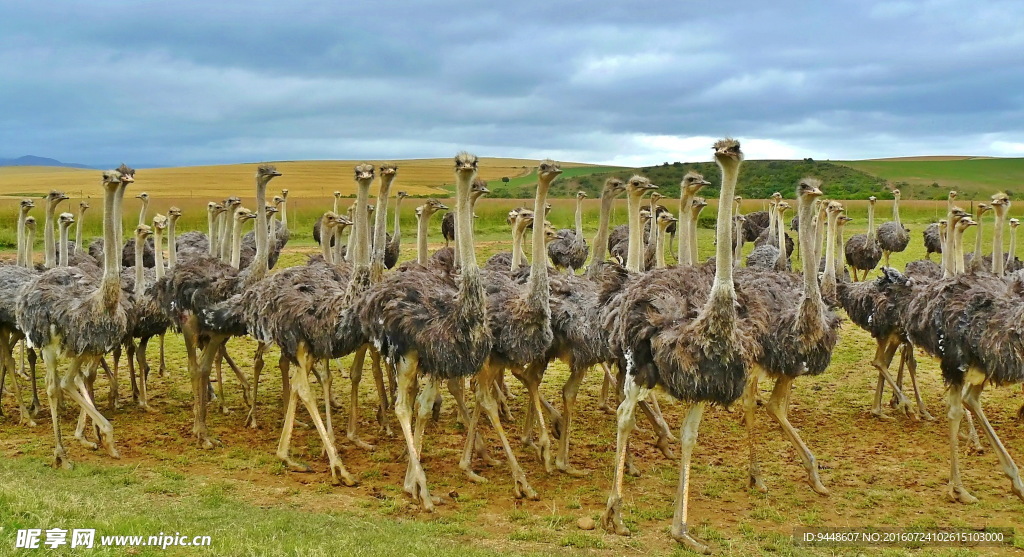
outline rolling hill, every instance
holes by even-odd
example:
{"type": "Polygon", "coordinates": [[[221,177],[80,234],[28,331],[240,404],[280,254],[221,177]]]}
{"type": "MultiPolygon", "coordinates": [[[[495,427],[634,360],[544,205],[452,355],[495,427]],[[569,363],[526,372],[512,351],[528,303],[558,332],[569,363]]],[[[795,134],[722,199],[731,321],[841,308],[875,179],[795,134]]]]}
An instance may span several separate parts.
{"type": "Polygon", "coordinates": [[[911,157],[902,159],[847,161],[837,163],[884,179],[909,192],[912,198],[925,199],[940,199],[945,197],[949,189],[956,189],[980,198],[1002,190],[1015,194],[1024,194],[1024,158],[944,157],[911,157]]]}

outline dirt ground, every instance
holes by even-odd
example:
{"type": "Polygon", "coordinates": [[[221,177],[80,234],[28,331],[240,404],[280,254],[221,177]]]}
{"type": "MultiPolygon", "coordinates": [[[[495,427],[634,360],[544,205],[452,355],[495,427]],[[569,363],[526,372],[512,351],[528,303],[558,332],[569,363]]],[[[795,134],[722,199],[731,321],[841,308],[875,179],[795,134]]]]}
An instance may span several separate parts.
{"type": "MultiPolygon", "coordinates": [[[[401,488],[405,469],[404,446],[397,426],[393,437],[385,437],[374,416],[375,393],[368,361],[360,395],[359,431],[375,448],[362,450],[344,438],[349,411],[348,357],[342,361],[342,377],[336,380],[334,421],[342,461],[361,483],[353,488],[332,486],[318,435],[312,427],[297,427],[292,452],[312,467],[312,473],[288,472],[274,457],[282,417],[281,384],[273,349],[260,388],[260,429],[246,429],[238,379],[224,367],[225,415],[212,406],[208,425],[224,447],[200,450],[191,437],[191,397],[180,336],[167,335],[167,374],[156,374],[158,342],[150,342],[152,414],[133,406],[126,370],[122,361],[120,409],[108,411],[108,382],[97,381],[97,400],[113,423],[121,461],[79,446],[71,436],[77,414],[67,407],[63,414],[65,438],[72,460],[100,465],[128,465],[156,471],[167,469],[235,484],[235,493],[260,506],[288,506],[316,512],[350,508],[378,514],[383,519],[452,522],[490,533],[485,539],[466,535],[466,543],[502,550],[612,554],[661,553],[680,551],[668,535],[678,475],[678,462],[666,459],[653,444],[652,428],[641,418],[631,446],[643,475],[627,479],[624,516],[634,535],[626,537],[578,529],[576,519],[601,515],[611,483],[615,437],[615,418],[599,409],[600,369],[591,370],[579,397],[571,453],[572,464],[590,472],[585,478],[545,473],[534,452],[522,446],[519,434],[526,393],[511,375],[507,379],[517,397],[511,402],[516,421],[507,425],[512,446],[540,500],[515,500],[508,465],[488,467],[476,460],[475,469],[491,481],[483,485],[470,482],[457,467],[465,436],[447,392],[441,419],[427,428],[423,459],[431,490],[445,500],[432,515],[409,503],[401,488]]],[[[768,494],[747,488],[748,443],[739,408],[711,408],[705,413],[695,454],[690,514],[695,533],[717,551],[732,554],[805,552],[791,540],[793,529],[800,526],[873,527],[1014,527],[1024,522],[1024,502],[1014,496],[989,445],[979,455],[961,443],[964,483],[980,501],[972,506],[952,502],[945,496],[949,456],[943,387],[935,362],[919,353],[919,371],[925,402],[936,421],[921,421],[890,412],[892,420],[881,420],[867,413],[877,376],[870,364],[875,344],[866,333],[846,322],[830,369],[820,376],[798,380],[789,416],[817,457],[829,497],[812,492],[795,450],[761,406],[756,441],[768,494]]],[[[10,396],[3,397],[0,444],[6,458],[51,458],[52,438],[48,415],[40,416],[36,428],[16,424],[17,410],[10,396]]],[[[1012,456],[1024,459],[1024,425],[1016,416],[1023,399],[1019,388],[988,388],[982,399],[989,417],[1012,456]]],[[[544,395],[558,407],[567,368],[555,363],[545,379],[544,395]]],[[[234,338],[228,350],[249,375],[255,342],[234,338]]],[[[681,424],[681,406],[662,393],[661,406],[672,428],[681,424]]],[[[491,429],[484,427],[492,456],[503,458],[502,449],[491,429]]],[[[294,264],[312,249],[291,250],[284,264],[294,264]]],[[[762,383],[762,399],[767,400],[771,384],[762,383]]],[[[1000,552],[1023,552],[1019,548],[999,547],[1000,552]]],[[[300,408],[298,418],[309,424],[308,416],[300,408]]]]}

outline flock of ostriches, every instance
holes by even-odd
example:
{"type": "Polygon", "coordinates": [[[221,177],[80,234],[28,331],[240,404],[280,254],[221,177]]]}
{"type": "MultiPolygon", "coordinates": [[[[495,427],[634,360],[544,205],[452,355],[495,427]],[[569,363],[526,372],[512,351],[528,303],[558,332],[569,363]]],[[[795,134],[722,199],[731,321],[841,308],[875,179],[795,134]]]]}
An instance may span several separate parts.
{"type": "Polygon", "coordinates": [[[929,258],[911,263],[903,273],[884,265],[877,280],[863,280],[882,258],[906,249],[910,235],[900,222],[897,190],[891,220],[875,229],[871,198],[867,232],[843,242],[844,205],[824,199],[819,180],[805,177],[796,187],[796,219],[801,269],[793,273],[788,262],[794,247],[782,220],[790,204],[777,194],[769,211],[741,215],[735,189],[743,157],[738,141],[724,138],[712,147],[722,172],[715,257],[701,263],[697,257],[696,222],[707,202],[696,194],[709,182],[692,171],[683,178],[677,219],[658,202],[657,186],[643,176],[608,180],[603,187],[598,235],[590,246],[583,240],[580,193],[574,230],[555,230],[545,221],[547,192],[562,170],[553,161],[540,162],[534,206],[509,212],[513,249],[478,265],[474,248],[473,207],[487,187],[477,176],[477,157],[463,152],[455,156],[456,204],[441,226],[449,247],[428,255],[427,232],[431,215],[449,208],[434,199],[417,208],[417,260],[396,266],[400,236],[397,209],[393,235],[387,235],[387,204],[397,167],[356,165],[357,199],[347,215],[329,210],[315,226],[322,253],[303,264],[270,273],[288,237],[287,190],[267,203],[267,184],[281,173],[267,164],[256,170],[255,211],[242,207],[238,197],[208,205],[209,232],[176,233],[177,207],[146,222],[147,195],[132,239],[122,240],[122,197],[135,178],[129,167],[103,172],[103,239],[84,249],[81,236],[84,201],[78,215],[54,213],[65,195],[54,191],[46,198],[45,265],[33,266],[33,201],[21,201],[18,261],[0,266],[0,362],[25,424],[41,410],[35,380],[36,352],[42,356],[58,466],[70,467],[61,432],[61,402],[66,396],[81,409],[74,438],[117,457],[112,425],[96,406],[92,384],[100,371],[111,377],[111,410],[116,409],[118,361],[126,349],[134,402],[147,409],[148,341],[159,335],[163,373],[163,335],[170,328],[183,334],[194,401],[194,436],[207,449],[219,444],[206,429],[207,408],[220,397],[213,394],[211,372],[226,362],[239,377],[248,411],[245,425],[256,428],[258,387],[266,348],[279,348],[285,411],[277,456],[293,470],[309,470],[289,455],[298,404],[303,404],[322,440],[334,482],[355,485],[336,450],[330,361],[353,353],[347,438],[355,445],[369,449],[358,433],[359,385],[368,352],[378,394],[377,419],[388,436],[392,409],[397,417],[409,461],[403,489],[429,511],[439,502],[430,492],[420,457],[426,425],[439,417],[442,382],[451,395],[467,435],[459,466],[471,481],[482,482],[476,463],[495,464],[479,426],[483,413],[503,445],[517,497],[537,498],[503,428],[510,418],[505,370],[520,380],[528,393],[521,440],[535,451],[546,471],[584,475],[571,464],[569,444],[578,389],[587,370],[599,365],[605,372],[600,406],[618,401],[615,476],[601,525],[612,533],[629,534],[621,518],[624,473],[638,473],[627,446],[638,406],[652,426],[658,448],[672,458],[675,440],[651,391],[658,387],[686,405],[680,436],[681,468],[671,535],[695,551],[709,550],[687,532],[691,459],[704,407],[740,401],[750,442],[749,485],[764,491],[754,436],[759,380],[775,382],[765,408],[797,450],[813,490],[827,495],[814,455],[786,416],[794,379],[826,371],[839,337],[839,308],[877,340],[878,385],[871,411],[881,417],[883,385],[891,385],[897,409],[932,420],[916,389],[914,347],[938,359],[947,388],[951,466],[948,494],[963,503],[975,501],[960,479],[958,446],[962,419],[971,442],[978,443],[974,421],[989,439],[1017,497],[1024,497],[1019,471],[986,417],[979,398],[985,386],[1024,382],[1024,283],[1011,234],[1009,252],[1003,253],[1003,228],[1010,200],[1000,193],[980,210],[995,213],[993,254],[981,255],[980,233],[973,254],[964,255],[963,231],[981,222],[956,206],[951,191],[946,219],[924,231],[929,258]],[[539,388],[551,361],[562,360],[569,366],[560,409],[546,401],[539,388]],[[238,369],[225,347],[230,338],[245,335],[258,341],[251,379],[238,369]],[[610,230],[613,201],[625,192],[629,224],[610,230]],[[905,367],[917,394],[916,412],[900,388],[905,367]],[[678,235],[677,265],[667,266],[665,252],[678,235]],[[368,201],[375,174],[380,180],[376,212],[368,201]],[[897,351],[902,355],[898,378],[887,371],[897,351]],[[31,403],[26,406],[19,383],[30,379],[31,403]],[[523,245],[529,233],[535,257],[528,263],[523,245]],[[311,386],[311,374],[323,391],[323,410],[311,386]],[[741,267],[742,247],[751,240],[756,246],[741,267]],[[13,349],[23,340],[22,366],[16,366],[13,349]],[[255,220],[254,232],[241,234],[248,220],[255,220]],[[77,222],[74,242],[68,230],[77,222]]]}

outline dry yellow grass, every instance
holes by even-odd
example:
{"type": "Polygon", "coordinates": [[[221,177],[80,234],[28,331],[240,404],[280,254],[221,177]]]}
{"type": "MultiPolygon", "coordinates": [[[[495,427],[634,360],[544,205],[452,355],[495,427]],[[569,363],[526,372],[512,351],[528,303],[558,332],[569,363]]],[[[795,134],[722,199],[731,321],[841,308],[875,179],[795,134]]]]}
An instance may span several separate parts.
{"type": "MultiPolygon", "coordinates": [[[[138,172],[137,189],[146,191],[154,198],[181,198],[194,197],[203,199],[220,198],[251,190],[256,163],[244,164],[144,169],[138,172]]],[[[0,196],[42,195],[52,189],[62,190],[74,197],[99,195],[99,170],[52,167],[0,167],[0,196]]],[[[337,190],[346,195],[355,193],[355,184],[352,175],[354,165],[363,162],[379,165],[382,161],[281,161],[273,162],[284,175],[274,181],[275,188],[288,188],[291,196],[300,198],[329,197],[337,190]]],[[[395,160],[400,169],[395,188],[417,196],[443,193],[442,186],[453,183],[453,164],[450,158],[395,160]]],[[[528,174],[539,161],[525,159],[481,158],[479,176],[486,180],[497,180],[505,176],[512,177],[528,174]]],[[[580,163],[562,163],[564,167],[588,166],[580,163]]]]}

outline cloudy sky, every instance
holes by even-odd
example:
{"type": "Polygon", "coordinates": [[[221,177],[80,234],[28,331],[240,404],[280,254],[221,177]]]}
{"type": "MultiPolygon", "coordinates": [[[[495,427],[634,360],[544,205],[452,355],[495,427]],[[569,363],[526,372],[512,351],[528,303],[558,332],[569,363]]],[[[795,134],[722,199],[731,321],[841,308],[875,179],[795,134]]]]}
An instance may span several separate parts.
{"type": "Polygon", "coordinates": [[[742,139],[749,158],[862,158],[930,154],[1024,156],[1024,2],[932,1],[903,2],[625,1],[620,0],[483,2],[465,0],[361,3],[320,0],[281,2],[206,0],[39,2],[0,0],[0,158],[32,154],[89,164],[181,165],[269,160],[446,157],[462,147],[487,156],[543,157],[630,165],[709,159],[712,138],[730,134],[742,139]]]}

